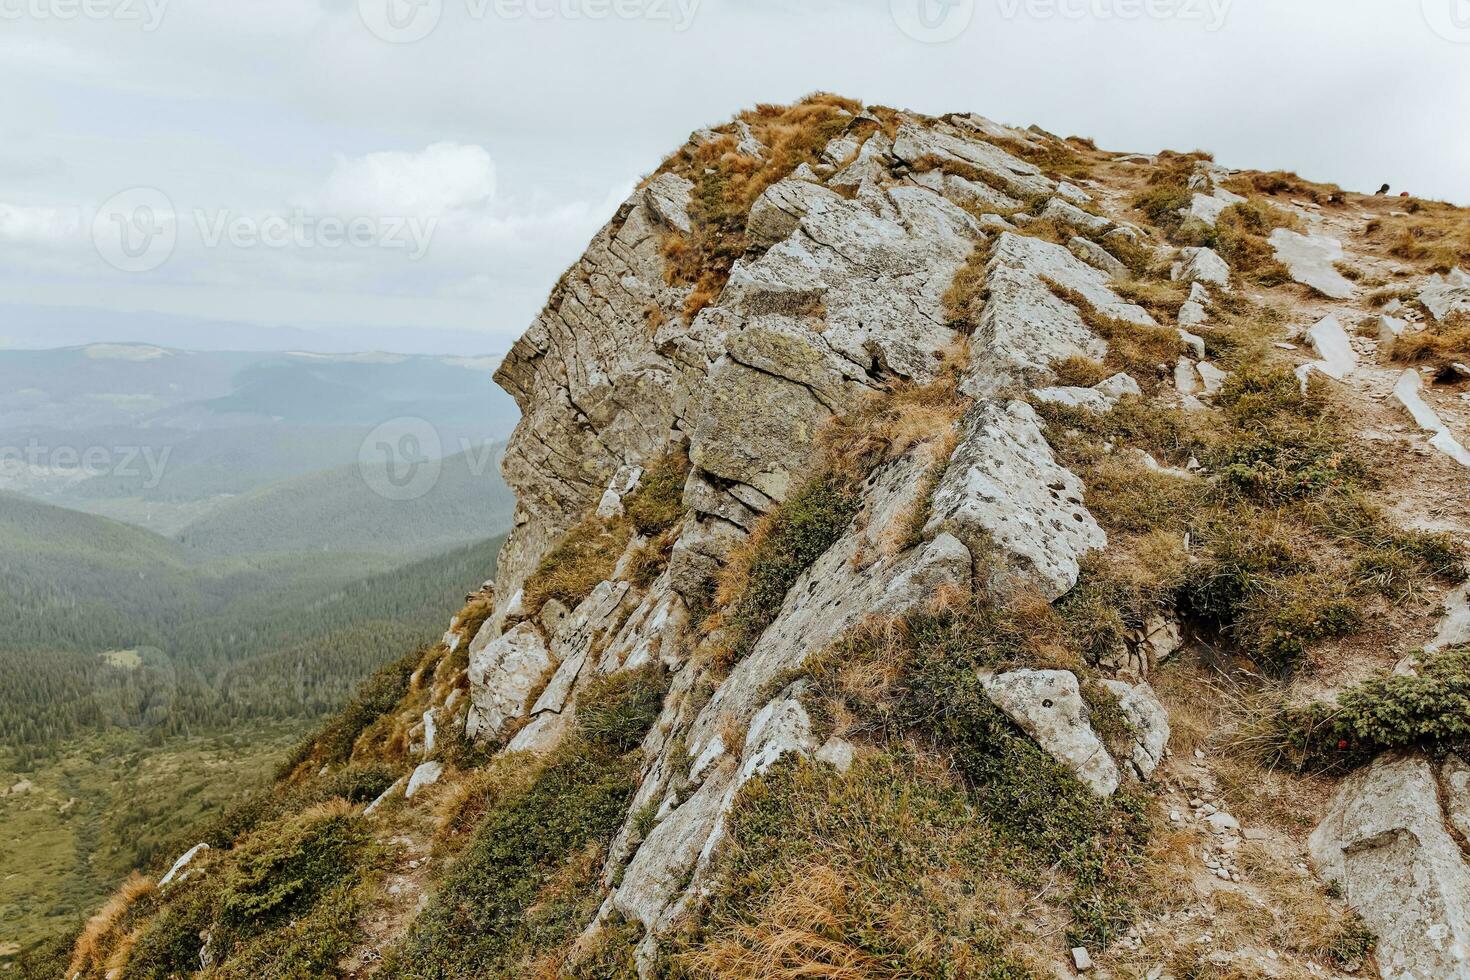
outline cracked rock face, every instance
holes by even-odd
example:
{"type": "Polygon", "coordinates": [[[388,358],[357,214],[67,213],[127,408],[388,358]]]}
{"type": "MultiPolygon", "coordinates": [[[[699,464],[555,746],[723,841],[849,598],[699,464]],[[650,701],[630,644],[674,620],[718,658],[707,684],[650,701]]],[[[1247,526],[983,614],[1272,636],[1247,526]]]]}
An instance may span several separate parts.
{"type": "Polygon", "coordinates": [[[1337,885],[1378,938],[1377,957],[1383,977],[1470,979],[1470,869],[1465,852],[1451,832],[1453,816],[1464,813],[1464,763],[1454,757],[1440,768],[1421,755],[1386,756],[1347,778],[1338,789],[1327,814],[1309,840],[1310,851],[1320,875],[1337,885]]]}
{"type": "MultiPolygon", "coordinates": [[[[746,249],[714,301],[686,320],[687,287],[668,285],[663,243],[694,231],[689,180],[661,172],[633,194],[567,275],[496,375],[524,410],[502,466],[519,499],[517,524],[501,556],[494,614],[470,645],[468,733],[485,741],[511,737],[507,751],[549,752],[569,736],[581,691],[592,678],[657,662],[671,673],[662,711],[642,745],[644,769],[602,875],[611,892],[601,916],[620,914],[646,927],[639,963],[651,964],[655,943],[706,888],[734,798],[746,781],[792,753],[846,768],[863,748],[814,730],[795,671],[871,617],[904,617],[946,592],[1024,584],[1056,599],[1076,584],[1082,558],[1108,540],[1085,506],[1081,481],[1054,459],[1040,418],[1008,393],[1019,381],[1053,399],[1103,409],[1141,390],[1126,374],[1087,389],[1046,389],[1053,363],[1072,356],[1103,358],[1108,349],[1074,301],[1115,319],[1156,326],[1146,310],[1123,300],[1109,285],[1124,270],[1105,248],[1080,237],[1072,249],[1023,234],[1005,217],[966,210],[1012,210],[1042,194],[1054,219],[1094,234],[1136,239],[1137,231],[1081,209],[1092,198],[1076,186],[1062,187],[987,137],[1040,146],[1047,138],[968,116],[928,121],[900,117],[891,140],[870,120],[856,121],[820,157],[765,188],[748,212],[746,249]],[[726,674],[715,676],[695,657],[691,613],[732,553],[809,473],[823,424],[898,381],[931,382],[964,338],[952,325],[945,298],[958,273],[981,253],[986,296],[962,368],[961,391],[974,402],[957,425],[948,461],[914,450],[884,463],[859,487],[860,508],[838,540],[794,582],[774,618],[726,674]],[[649,465],[671,447],[686,447],[691,465],[665,569],[650,583],[634,584],[626,572],[641,539],[630,540],[616,571],[576,607],[523,608],[525,579],[567,530],[591,512],[615,520],[649,465]],[[997,559],[1009,574],[975,581],[980,558],[997,559]],[[920,534],[897,533],[928,511],[920,534]]],[[[993,684],[992,698],[1099,796],[1112,794],[1125,774],[1148,776],[1162,757],[1168,734],[1142,681],[1119,697],[1138,737],[1130,758],[1114,761],[1091,728],[1073,674],[1020,671],[993,684]]],[[[735,152],[757,160],[770,151],[747,130],[735,152]]]]}
{"type": "Polygon", "coordinates": [[[1025,402],[1013,401],[1005,405],[980,402],[964,420],[964,435],[935,491],[928,530],[961,530],[988,534],[1022,573],[1034,579],[1050,599],[1059,597],[1076,585],[1081,557],[1090,550],[1106,547],[1107,536],[1083,504],[1083,481],[1055,462],[1035,411],[1025,402]]]}
{"type": "Polygon", "coordinates": [[[1081,695],[1076,676],[1068,671],[1021,670],[982,678],[982,684],[988,697],[1046,751],[1073,771],[1081,782],[1096,796],[1108,797],[1118,789],[1120,778],[1118,767],[1091,726],[1087,706],[1081,695]]]}

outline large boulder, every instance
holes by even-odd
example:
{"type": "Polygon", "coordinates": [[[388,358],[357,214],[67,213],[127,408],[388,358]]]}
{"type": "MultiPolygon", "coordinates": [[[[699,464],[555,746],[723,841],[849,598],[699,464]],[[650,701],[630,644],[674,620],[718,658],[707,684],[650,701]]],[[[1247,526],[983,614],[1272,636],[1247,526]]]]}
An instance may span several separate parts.
{"type": "Polygon", "coordinates": [[[1449,829],[1434,765],[1422,755],[1388,755],[1344,780],[1308,845],[1319,875],[1337,886],[1378,938],[1376,957],[1384,980],[1470,980],[1470,871],[1464,851],[1449,829]]]}
{"type": "Polygon", "coordinates": [[[1097,797],[1111,796],[1121,783],[1118,767],[1091,726],[1087,705],[1082,697],[1076,676],[1069,671],[1019,670],[1008,673],[985,675],[981,680],[987,696],[1044,750],[1071,769],[1082,783],[1097,797]]]}
{"type": "Polygon", "coordinates": [[[1311,234],[1302,234],[1283,228],[1276,228],[1269,239],[1274,251],[1276,259],[1286,265],[1293,279],[1329,298],[1343,300],[1352,298],[1357,294],[1354,285],[1337,270],[1336,264],[1342,260],[1344,254],[1341,242],[1328,236],[1311,234]]]}
{"type": "Polygon", "coordinates": [[[555,664],[539,631],[530,622],[523,622],[505,634],[482,644],[479,637],[471,644],[469,667],[471,701],[466,732],[472,738],[497,739],[512,721],[526,716],[555,664]]]}
{"type": "Polygon", "coordinates": [[[1075,586],[1083,554],[1106,546],[1107,536],[1083,504],[1084,488],[1080,478],[1056,462],[1033,409],[1024,402],[1014,401],[1007,404],[981,402],[965,416],[962,436],[933,495],[928,534],[947,529],[962,539],[979,533],[989,537],[1016,571],[1033,581],[1050,598],[1057,598],[1075,586]]]}

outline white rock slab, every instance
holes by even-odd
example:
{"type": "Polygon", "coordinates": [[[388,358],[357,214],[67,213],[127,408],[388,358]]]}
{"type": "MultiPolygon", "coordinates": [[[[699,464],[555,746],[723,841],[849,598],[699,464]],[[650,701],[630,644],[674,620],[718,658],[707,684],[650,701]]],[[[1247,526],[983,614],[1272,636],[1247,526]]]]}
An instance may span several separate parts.
{"type": "Polygon", "coordinates": [[[1180,258],[1171,271],[1171,277],[1176,281],[1195,283],[1206,283],[1222,287],[1228,286],[1230,273],[1228,265],[1213,249],[1198,247],[1189,247],[1181,250],[1180,258]]]}
{"type": "Polygon", "coordinates": [[[1430,444],[1463,466],[1470,468],[1470,453],[1456,439],[1448,427],[1422,397],[1423,385],[1422,379],[1416,370],[1408,369],[1401,376],[1393,391],[1393,398],[1400,403],[1422,429],[1430,433],[1430,444]]]}
{"type": "Polygon", "coordinates": [[[1470,583],[1466,583],[1448,595],[1445,601],[1445,612],[1436,627],[1436,636],[1423,648],[1429,653],[1464,645],[1470,645],[1470,583]]]}
{"type": "Polygon", "coordinates": [[[159,881],[157,886],[161,888],[170,884],[186,869],[199,854],[210,849],[208,843],[200,843],[195,845],[178,858],[167,873],[159,881]]]}
{"type": "Polygon", "coordinates": [[[1315,323],[1305,335],[1320,359],[1313,367],[1340,382],[1358,367],[1358,357],[1351,345],[1350,338],[1335,315],[1330,315],[1315,323]]]}
{"type": "Polygon", "coordinates": [[[1196,369],[1200,377],[1206,396],[1213,396],[1219,392],[1230,375],[1212,363],[1203,361],[1196,365],[1196,369]]]}
{"type": "Polygon", "coordinates": [[[1343,780],[1323,820],[1309,839],[1309,849],[1320,876],[1342,889],[1344,896],[1378,938],[1376,957],[1383,978],[1470,979],[1470,870],[1456,841],[1447,830],[1434,772],[1423,756],[1385,756],[1343,780]]]}
{"type": "Polygon", "coordinates": [[[1103,413],[1111,410],[1124,395],[1142,396],[1142,391],[1136,380],[1126,373],[1119,373],[1092,387],[1060,386],[1033,390],[1031,394],[1039,401],[1079,408],[1092,412],[1103,413]]]}
{"type": "Polygon", "coordinates": [[[497,738],[510,721],[526,714],[554,663],[542,637],[532,624],[523,622],[510,631],[481,647],[478,640],[471,644],[469,670],[471,705],[466,733],[472,738],[497,738]]]}
{"type": "Polygon", "coordinates": [[[437,761],[429,761],[421,764],[414,770],[409,779],[405,794],[405,799],[412,799],[421,790],[438,782],[443,775],[444,767],[442,763],[437,761]]]}
{"type": "Polygon", "coordinates": [[[1311,234],[1305,235],[1279,227],[1271,234],[1270,241],[1278,261],[1286,265],[1293,279],[1330,298],[1342,300],[1354,298],[1357,288],[1335,268],[1335,263],[1341,261],[1344,254],[1341,242],[1328,236],[1311,234]]]}
{"type": "Polygon", "coordinates": [[[1033,409],[1022,401],[1007,404],[979,403],[963,420],[963,434],[935,491],[926,533],[932,534],[958,527],[987,533],[1022,573],[1032,578],[1053,600],[1071,589],[1078,579],[1080,558],[1089,551],[1106,547],[1107,536],[1083,504],[1084,488],[1081,479],[1056,462],[1033,409]]]}
{"type": "Polygon", "coordinates": [[[1455,312],[1470,312],[1470,275],[1457,267],[1446,276],[1432,275],[1428,284],[1421,292],[1419,299],[1436,320],[1441,320],[1455,312]]]}
{"type": "Polygon", "coordinates": [[[981,677],[982,685],[991,701],[1011,718],[1045,751],[1070,768],[1093,794],[1100,797],[1110,797],[1119,787],[1120,775],[1117,766],[1090,725],[1087,706],[1081,695],[1076,676],[1068,671],[1022,670],[981,677]]]}

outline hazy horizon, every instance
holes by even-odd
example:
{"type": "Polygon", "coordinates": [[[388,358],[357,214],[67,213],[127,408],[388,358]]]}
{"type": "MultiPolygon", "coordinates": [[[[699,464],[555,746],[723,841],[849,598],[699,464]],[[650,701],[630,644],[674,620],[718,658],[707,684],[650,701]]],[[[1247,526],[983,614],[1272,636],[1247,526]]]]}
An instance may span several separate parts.
{"type": "Polygon", "coordinates": [[[1116,151],[1208,148],[1226,166],[1290,170],[1364,191],[1386,182],[1422,196],[1470,202],[1470,134],[1452,123],[1470,109],[1470,36],[1452,0],[1408,0],[1400,5],[1249,0],[625,0],[268,0],[99,0],[79,11],[62,0],[30,0],[6,13],[0,76],[9,96],[0,112],[0,345],[32,345],[37,337],[143,341],[193,328],[209,346],[215,324],[242,335],[303,336],[334,348],[501,352],[528,326],[554,283],[630,189],[692,131],[759,102],[789,102],[817,89],[927,113],[974,111],[1002,121],[1090,137],[1116,151]],[[145,216],[168,233],[125,245],[145,216]]]}

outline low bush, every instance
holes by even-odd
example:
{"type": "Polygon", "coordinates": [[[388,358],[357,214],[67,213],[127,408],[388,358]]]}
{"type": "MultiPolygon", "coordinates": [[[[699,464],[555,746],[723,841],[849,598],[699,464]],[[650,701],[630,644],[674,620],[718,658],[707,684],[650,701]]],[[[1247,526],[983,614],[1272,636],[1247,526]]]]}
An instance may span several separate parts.
{"type": "Polygon", "coordinates": [[[1335,704],[1315,703],[1306,706],[1278,705],[1263,712],[1245,734],[1243,742],[1271,764],[1285,763],[1300,771],[1322,772],[1339,771],[1367,763],[1384,750],[1421,748],[1463,750],[1470,746],[1470,648],[1460,648],[1425,657],[1415,673],[1380,677],[1355,686],[1338,695],[1335,704]]]}
{"type": "Polygon", "coordinates": [[[577,695],[576,722],[578,734],[590,744],[621,753],[636,749],[659,715],[669,683],[667,673],[657,662],[639,668],[596,677],[577,695]]]}
{"type": "Polygon", "coordinates": [[[567,866],[589,847],[607,843],[621,824],[635,785],[636,756],[622,756],[574,738],[564,744],[525,788],[502,797],[486,810],[467,847],[447,873],[437,894],[384,964],[385,975],[401,978],[436,978],[462,976],[518,978],[526,975],[526,964],[574,939],[600,901],[595,874],[575,876],[576,887],[557,898],[558,915],[545,905],[549,889],[568,881],[567,866]]]}

